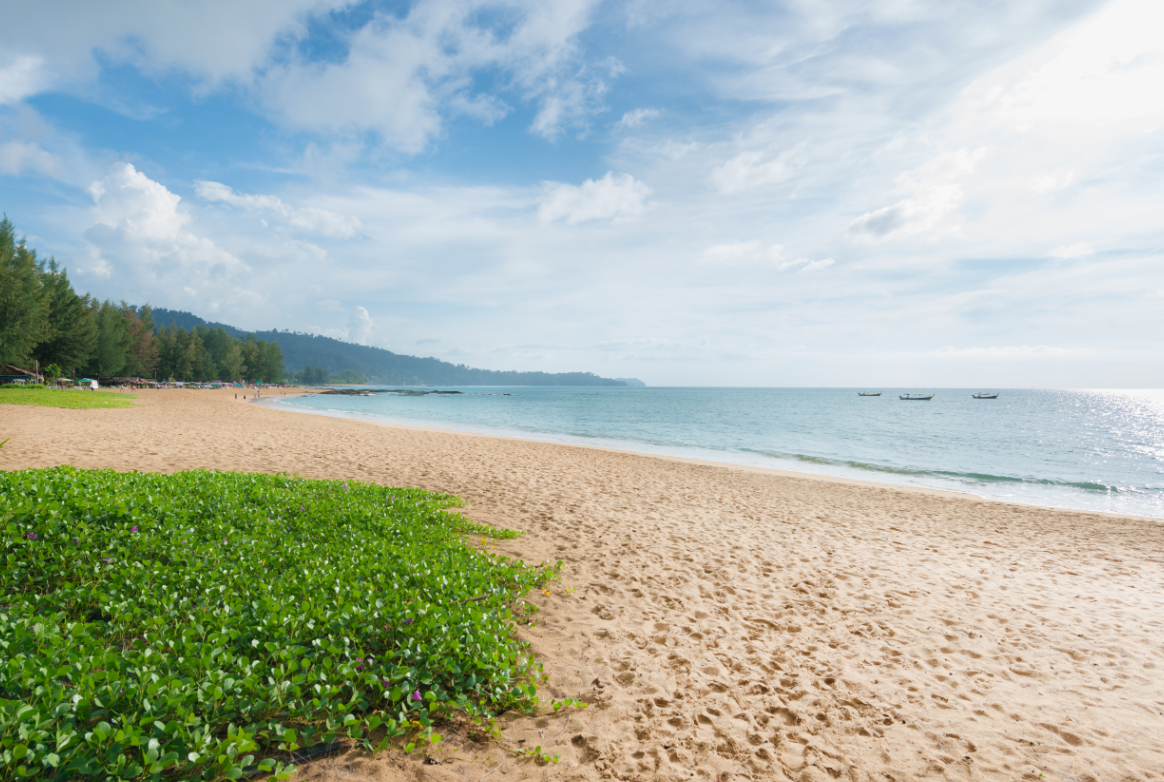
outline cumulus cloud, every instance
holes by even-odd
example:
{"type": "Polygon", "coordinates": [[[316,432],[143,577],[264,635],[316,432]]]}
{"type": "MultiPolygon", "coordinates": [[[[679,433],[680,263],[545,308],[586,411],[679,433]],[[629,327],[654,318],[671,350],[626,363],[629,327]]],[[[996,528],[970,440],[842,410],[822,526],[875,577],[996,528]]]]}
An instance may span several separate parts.
{"type": "Polygon", "coordinates": [[[366,308],[362,306],[356,306],[352,311],[349,319],[348,328],[348,339],[360,345],[367,345],[373,331],[374,325],[373,320],[370,316],[366,308]]]}
{"type": "Polygon", "coordinates": [[[278,218],[294,228],[340,238],[351,238],[361,225],[358,219],[314,207],[294,208],[275,196],[238,194],[227,185],[210,181],[195,181],[195,189],[200,198],[213,202],[221,202],[250,211],[266,214],[278,218]]]}
{"type": "Polygon", "coordinates": [[[781,183],[791,178],[806,163],[805,142],[801,143],[772,157],[763,151],[745,151],[713,169],[710,179],[717,189],[726,194],[730,194],[757,187],[781,183]]]}
{"type": "Polygon", "coordinates": [[[93,182],[87,189],[94,203],[91,213],[94,223],[85,233],[90,258],[79,273],[108,278],[115,275],[124,286],[124,296],[154,298],[161,292],[183,293],[182,299],[197,299],[204,305],[227,298],[236,300],[241,292],[232,281],[236,274],[248,270],[245,264],[207,238],[201,237],[189,230],[190,216],[179,208],[181,198],[127,163],[116,163],[104,178],[93,182]]]}
{"type": "Polygon", "coordinates": [[[585,181],[581,186],[549,182],[539,208],[539,218],[546,223],[563,220],[569,224],[600,220],[619,222],[633,221],[641,217],[648,208],[646,201],[651,193],[650,188],[629,174],[616,175],[608,171],[602,179],[585,181]]]}

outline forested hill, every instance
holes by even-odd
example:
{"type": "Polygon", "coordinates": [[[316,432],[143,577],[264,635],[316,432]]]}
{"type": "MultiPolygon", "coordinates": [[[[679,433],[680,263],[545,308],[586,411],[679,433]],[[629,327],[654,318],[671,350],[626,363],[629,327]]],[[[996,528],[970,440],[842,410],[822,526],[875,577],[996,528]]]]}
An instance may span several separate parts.
{"type": "Polygon", "coordinates": [[[379,348],[348,343],[328,337],[279,330],[247,332],[225,324],[209,322],[188,312],[154,308],[151,315],[157,327],[166,329],[172,324],[188,330],[197,326],[220,327],[233,336],[244,338],[250,332],[258,339],[277,342],[284,358],[284,368],[290,372],[300,372],[309,366],[325,369],[333,376],[348,373],[364,374],[371,383],[398,385],[625,386],[629,384],[621,380],[602,378],[587,372],[554,373],[483,370],[433,359],[398,354],[379,348]]]}

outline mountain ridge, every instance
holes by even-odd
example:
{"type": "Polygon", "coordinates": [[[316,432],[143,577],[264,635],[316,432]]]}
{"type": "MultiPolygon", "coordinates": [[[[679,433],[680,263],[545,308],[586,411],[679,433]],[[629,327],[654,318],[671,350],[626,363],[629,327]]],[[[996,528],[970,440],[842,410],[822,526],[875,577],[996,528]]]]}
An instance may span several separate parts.
{"type": "Polygon", "coordinates": [[[325,369],[332,375],[354,372],[365,375],[371,382],[405,385],[604,386],[627,387],[642,382],[604,378],[589,372],[554,373],[507,371],[478,369],[429,357],[418,357],[395,353],[382,348],[359,345],[323,336],[281,330],[247,331],[223,323],[208,321],[189,312],[158,307],[151,310],[156,328],[163,329],[172,325],[189,330],[197,327],[220,328],[233,336],[244,339],[251,333],[257,339],[277,342],[284,357],[285,371],[298,372],[309,366],[325,369]]]}

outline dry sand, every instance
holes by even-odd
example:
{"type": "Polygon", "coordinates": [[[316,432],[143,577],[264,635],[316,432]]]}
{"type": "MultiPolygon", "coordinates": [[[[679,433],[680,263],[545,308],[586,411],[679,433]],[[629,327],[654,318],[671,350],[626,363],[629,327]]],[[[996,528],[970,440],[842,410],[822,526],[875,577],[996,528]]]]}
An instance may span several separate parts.
{"type": "Polygon", "coordinates": [[[587,710],[505,719],[500,741],[477,744],[455,729],[430,760],[390,752],[373,760],[358,752],[301,766],[300,779],[565,780],[915,780],[1143,780],[1164,778],[1164,524],[1148,520],[1032,508],[934,492],[920,492],[578,447],[386,426],[283,412],[234,400],[232,391],[146,391],[135,409],[78,411],[0,405],[0,469],[62,464],[159,471],[199,468],[269,471],[417,486],[464,496],[471,518],[528,532],[500,550],[528,560],[564,560],[563,587],[530,597],[543,608],[539,625],[519,630],[546,664],[550,693],[592,702],[587,710]],[[511,750],[539,745],[562,761],[539,767],[511,750]]]}

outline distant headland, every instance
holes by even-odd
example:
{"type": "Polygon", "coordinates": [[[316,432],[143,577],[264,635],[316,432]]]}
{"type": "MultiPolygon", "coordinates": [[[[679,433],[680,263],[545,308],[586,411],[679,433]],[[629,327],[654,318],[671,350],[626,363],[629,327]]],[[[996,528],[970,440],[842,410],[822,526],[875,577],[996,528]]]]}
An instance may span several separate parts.
{"type": "MultiPolygon", "coordinates": [[[[277,330],[249,332],[226,324],[207,321],[189,312],[159,308],[152,309],[154,322],[163,329],[174,323],[178,328],[191,329],[196,327],[221,328],[233,336],[244,338],[251,332],[255,338],[277,343],[283,355],[285,372],[300,375],[318,373],[338,382],[415,386],[419,385],[488,386],[570,386],[646,387],[644,382],[631,378],[603,378],[589,372],[554,373],[486,370],[455,364],[429,357],[425,358],[394,353],[385,349],[354,344],[324,336],[277,330]]],[[[311,383],[310,377],[300,379],[311,383]]]]}

